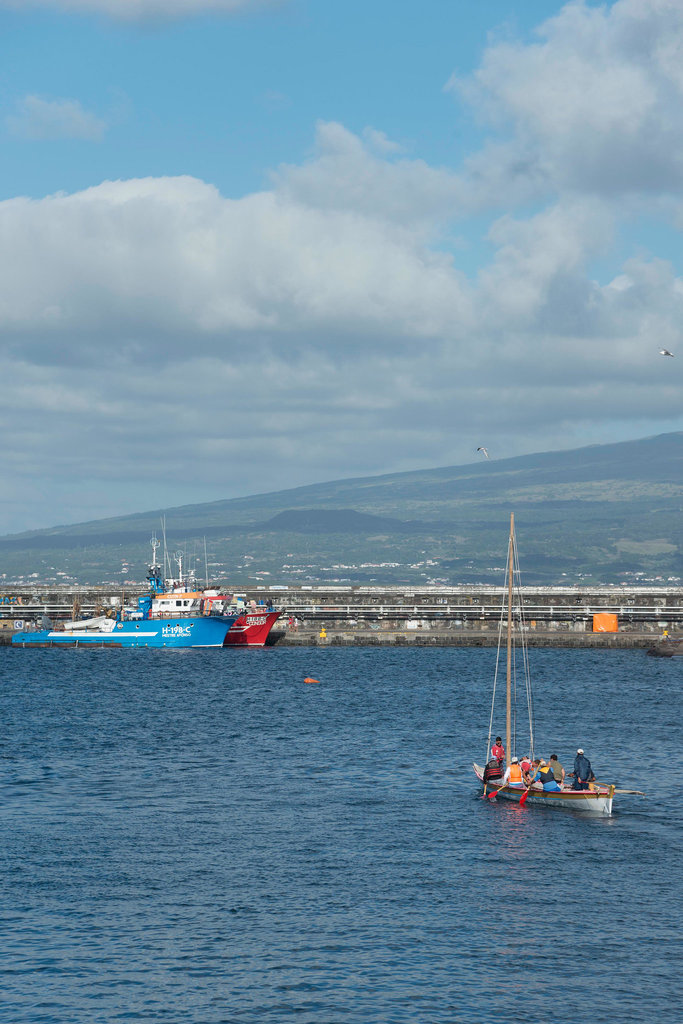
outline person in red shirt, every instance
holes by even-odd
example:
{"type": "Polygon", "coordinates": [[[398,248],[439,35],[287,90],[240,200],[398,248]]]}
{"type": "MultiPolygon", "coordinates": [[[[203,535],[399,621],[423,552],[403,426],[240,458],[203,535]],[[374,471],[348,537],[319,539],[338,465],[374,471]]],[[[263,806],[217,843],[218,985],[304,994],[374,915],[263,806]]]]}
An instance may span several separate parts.
{"type": "Polygon", "coordinates": [[[505,750],[502,744],[502,738],[499,736],[497,736],[494,744],[492,747],[492,756],[500,761],[505,761],[505,750]]]}

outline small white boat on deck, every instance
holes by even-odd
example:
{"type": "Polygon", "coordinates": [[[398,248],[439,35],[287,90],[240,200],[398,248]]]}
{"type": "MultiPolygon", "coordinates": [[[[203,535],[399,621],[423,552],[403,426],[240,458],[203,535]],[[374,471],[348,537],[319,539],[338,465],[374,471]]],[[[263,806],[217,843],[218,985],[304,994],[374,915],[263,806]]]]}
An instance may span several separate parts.
{"type": "MultiPolygon", "coordinates": [[[[531,688],[519,572],[513,514],[511,516],[506,573],[507,593],[502,609],[499,630],[498,654],[496,662],[486,756],[490,756],[499,663],[502,650],[506,650],[506,736],[505,749],[506,765],[510,766],[517,737],[517,716],[513,704],[513,676],[515,695],[518,688],[517,661],[521,667],[519,675],[524,678],[528,719],[528,733],[524,739],[525,749],[534,754],[534,732],[531,688]],[[513,709],[515,726],[513,735],[513,709]]],[[[611,815],[616,786],[591,782],[588,789],[572,789],[565,781],[558,790],[545,789],[541,783],[505,784],[503,778],[489,778],[482,766],[474,762],[473,767],[476,776],[484,786],[484,797],[501,798],[525,805],[529,804],[611,815]]],[[[494,760],[490,763],[494,768],[498,762],[494,760]]]]}

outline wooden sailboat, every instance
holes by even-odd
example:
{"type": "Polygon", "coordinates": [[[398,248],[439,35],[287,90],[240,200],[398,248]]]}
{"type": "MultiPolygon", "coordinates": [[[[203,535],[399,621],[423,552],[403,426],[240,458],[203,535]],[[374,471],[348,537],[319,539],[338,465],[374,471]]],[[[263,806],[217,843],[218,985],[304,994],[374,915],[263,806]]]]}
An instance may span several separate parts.
{"type": "MultiPolygon", "coordinates": [[[[502,647],[503,629],[505,624],[506,648],[506,740],[505,744],[506,766],[509,766],[516,738],[516,715],[513,735],[513,655],[518,645],[521,649],[529,717],[529,748],[532,758],[534,741],[531,693],[528,672],[528,662],[524,632],[521,628],[516,636],[513,629],[513,601],[514,579],[517,563],[517,555],[514,525],[514,514],[511,514],[507,571],[507,590],[506,615],[501,620],[496,676],[502,647]]],[[[540,783],[534,783],[530,788],[504,785],[501,780],[488,780],[485,786],[485,793],[490,796],[499,797],[525,805],[532,804],[568,808],[577,811],[611,815],[615,786],[590,783],[593,788],[586,790],[573,790],[567,787],[555,792],[544,791],[540,783]]],[[[495,679],[487,751],[487,758],[490,752],[495,697],[495,679]]],[[[474,771],[480,782],[484,783],[484,769],[474,762],[474,771]]],[[[518,600],[520,619],[523,607],[520,593],[518,600]]]]}

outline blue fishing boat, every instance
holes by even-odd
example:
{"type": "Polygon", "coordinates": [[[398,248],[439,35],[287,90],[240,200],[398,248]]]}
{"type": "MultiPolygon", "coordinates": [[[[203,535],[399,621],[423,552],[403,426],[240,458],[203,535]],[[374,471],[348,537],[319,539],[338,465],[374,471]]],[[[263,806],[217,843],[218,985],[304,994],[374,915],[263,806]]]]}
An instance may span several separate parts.
{"type": "Polygon", "coordinates": [[[73,647],[77,646],[131,648],[151,647],[187,648],[222,647],[228,632],[238,616],[234,614],[224,614],[223,609],[211,596],[214,592],[188,591],[180,587],[168,593],[155,560],[148,573],[149,593],[139,598],[136,607],[85,620],[66,622],[58,627],[19,631],[12,636],[12,645],[24,647],[73,647]]]}

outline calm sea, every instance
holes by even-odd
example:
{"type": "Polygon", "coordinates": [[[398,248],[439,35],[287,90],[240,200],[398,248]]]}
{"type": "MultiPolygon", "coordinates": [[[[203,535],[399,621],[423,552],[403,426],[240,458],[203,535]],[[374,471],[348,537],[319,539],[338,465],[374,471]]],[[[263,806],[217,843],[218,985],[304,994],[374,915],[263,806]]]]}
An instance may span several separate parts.
{"type": "Polygon", "coordinates": [[[648,659],[642,652],[531,651],[539,754],[556,752],[570,771],[576,746],[584,746],[598,778],[652,794],[652,799],[622,796],[611,819],[483,801],[469,766],[485,754],[494,650],[286,649],[256,651],[2,651],[0,1020],[14,1024],[91,1024],[124,1021],[259,1024],[292,1020],[305,1024],[494,1024],[504,1020],[548,1024],[680,1020],[680,688],[683,660],[648,659]]]}

